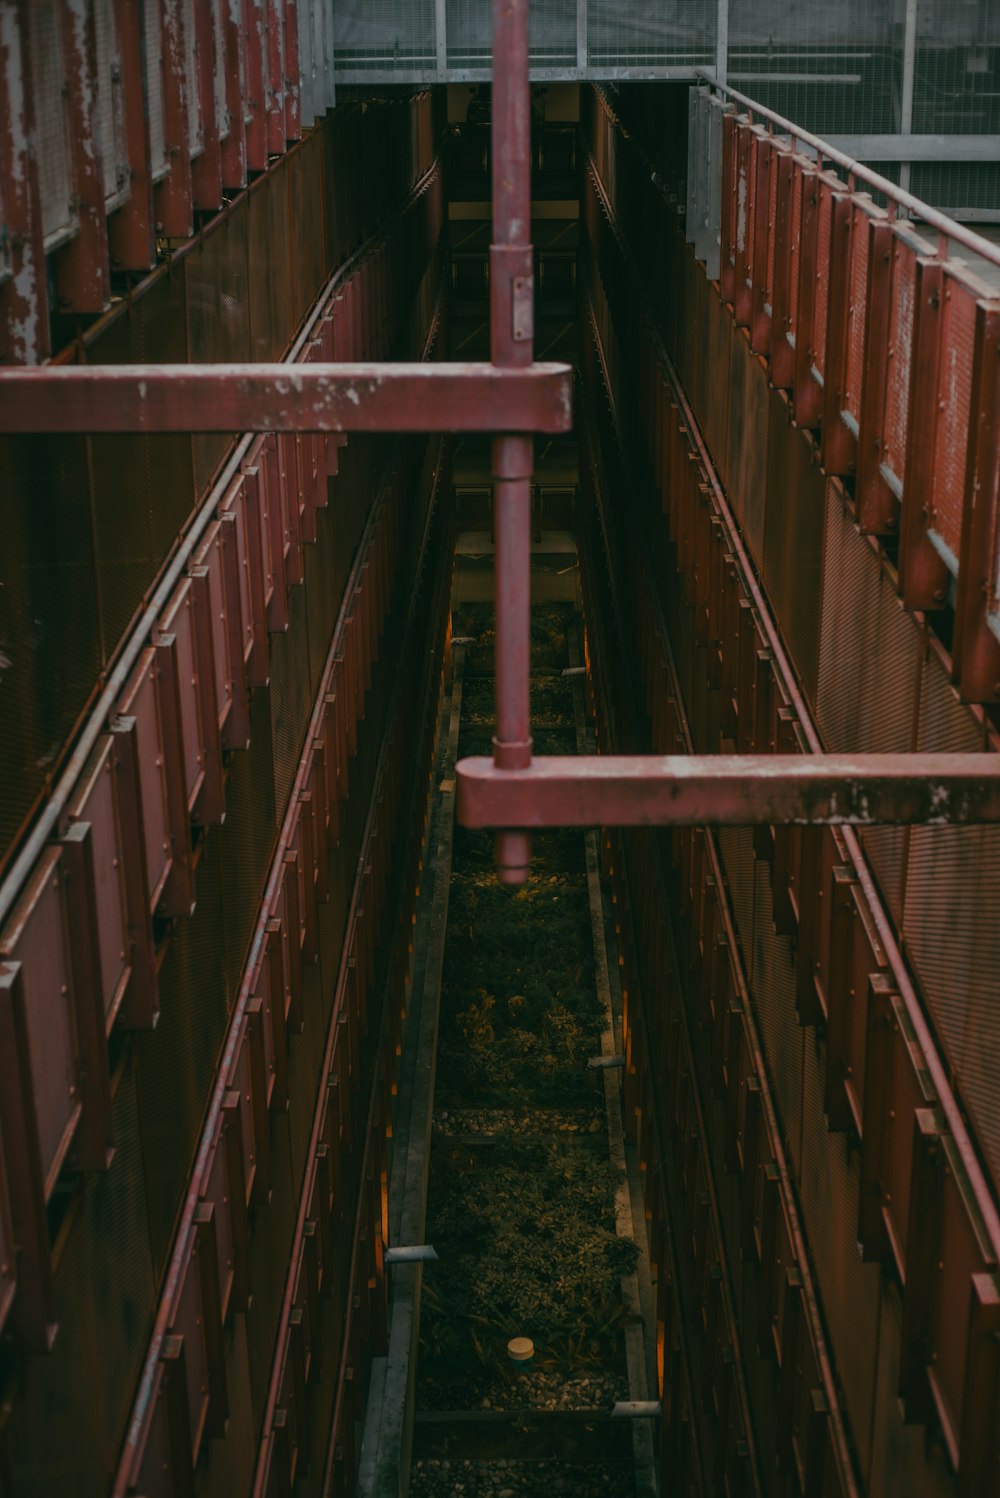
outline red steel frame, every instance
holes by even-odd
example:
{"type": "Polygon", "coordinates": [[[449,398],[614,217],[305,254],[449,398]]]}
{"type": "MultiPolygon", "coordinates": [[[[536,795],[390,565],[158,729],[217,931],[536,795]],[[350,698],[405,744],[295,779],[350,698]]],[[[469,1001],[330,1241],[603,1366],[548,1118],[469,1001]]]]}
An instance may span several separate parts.
{"type": "Polygon", "coordinates": [[[898,587],[907,608],[933,613],[954,605],[952,676],[964,700],[1000,705],[1000,488],[997,481],[996,356],[1000,301],[972,267],[949,257],[953,247],[1000,266],[998,247],[782,117],[706,75],[706,82],[737,109],[723,119],[720,290],[739,324],[751,327],[751,348],[769,358],[771,386],[791,390],[795,424],[819,430],[822,465],[826,473],[853,480],[856,520],[865,534],[898,540],[898,587]],[[865,188],[884,196],[886,207],[877,207],[865,188]],[[772,162],[777,164],[778,196],[773,190],[772,162]],[[771,292],[772,318],[764,313],[771,292]]]}
{"type": "MultiPolygon", "coordinates": [[[[828,1057],[822,1108],[831,1130],[850,1130],[861,1138],[861,1218],[858,1231],[864,1257],[896,1270],[904,1291],[900,1388],[908,1420],[938,1419],[963,1493],[984,1492],[995,1463],[995,1339],[999,1306],[994,1276],[1000,1233],[996,1209],[949,1076],[853,829],[809,832],[781,828],[754,843],[755,855],[772,866],[773,930],[788,937],[798,928],[796,1009],[802,1025],[821,1026],[828,1057]]],[[[678,451],[694,458],[732,552],[724,572],[729,590],[738,579],[747,596],[738,598],[740,629],[734,629],[730,604],[723,604],[722,665],[725,696],[734,690],[734,668],[738,663],[737,714],[721,732],[736,737],[738,748],[791,747],[782,736],[791,727],[802,751],[819,752],[820,742],[691,406],[649,319],[642,318],[643,340],[654,356],[643,360],[639,384],[655,389],[657,369],[667,377],[660,402],[651,401],[646,437],[659,469],[678,451]]],[[[683,699],[660,618],[661,664],[657,670],[657,630],[639,601],[635,630],[644,660],[644,686],[655,744],[672,749],[690,744],[678,725],[683,699]]],[[[691,852],[701,834],[687,828],[673,838],[674,860],[684,863],[683,916],[689,918],[693,961],[707,960],[705,860],[691,852]]],[[[702,523],[680,504],[672,506],[668,532],[702,523]]],[[[698,545],[679,535],[679,571],[690,571],[698,545]]],[[[692,589],[698,607],[719,585],[704,574],[692,589]]],[[[745,1082],[726,1085],[727,1109],[745,1082]]],[[[653,598],[659,591],[650,567],[645,580],[653,598]]],[[[655,955],[656,926],[644,939],[655,955]]],[[[662,984],[656,980],[656,1007],[662,1007],[662,984]]],[[[805,1492],[819,1491],[822,1483],[806,1481],[805,1492]]],[[[717,899],[723,877],[711,875],[717,899]]],[[[605,195],[608,222],[615,220],[605,195]]]]}
{"type": "MultiPolygon", "coordinates": [[[[0,371],[0,431],[161,431],[248,430],[276,432],[494,430],[497,644],[497,727],[493,762],[458,763],[459,815],[470,824],[498,827],[497,856],[501,880],[518,883],[528,875],[528,825],[690,822],[987,821],[1000,819],[1000,760],[987,754],[961,764],[951,755],[928,761],[863,756],[847,762],[814,755],[807,764],[751,758],[730,766],[722,782],[715,757],[672,764],[641,756],[625,766],[585,760],[532,764],[529,705],[531,432],[567,430],[571,424],[569,368],[533,363],[533,255],[530,240],[530,109],[527,0],[494,0],[493,241],[491,248],[491,364],[375,365],[238,366],[12,368],[0,371]]],[[[748,323],[754,315],[753,266],[766,256],[765,211],[748,219],[736,251],[736,297],[748,323]]],[[[770,199],[771,160],[765,134],[728,123],[741,148],[726,155],[761,182],[770,199]]],[[[845,294],[850,274],[850,197],[818,175],[816,188],[830,195],[831,241],[843,244],[845,294]]],[[[805,339],[800,298],[796,405],[819,413],[823,402],[810,394],[815,366],[812,337],[805,339]]],[[[165,889],[182,903],[175,868],[165,889]]]]}
{"type": "MultiPolygon", "coordinates": [[[[0,359],[33,364],[49,355],[49,312],[92,315],[107,309],[111,294],[110,271],[148,272],[156,263],[156,235],[180,241],[192,235],[197,211],[214,212],[222,206],[223,193],[245,189],[248,171],[263,172],[302,135],[299,66],[299,4],[292,0],[150,0],[145,9],[131,0],[110,0],[110,27],[117,77],[97,70],[94,0],[61,0],[57,8],[63,73],[57,98],[34,100],[28,0],[6,0],[0,20],[0,68],[6,83],[0,101],[0,212],[11,241],[0,254],[0,359]],[[49,254],[47,276],[35,131],[36,115],[49,108],[66,115],[67,170],[73,209],[66,237],[49,254]],[[108,90],[120,89],[122,140],[116,143],[118,188],[107,193],[100,126],[101,109],[114,109],[108,90]],[[153,160],[146,70],[156,68],[158,79],[157,125],[162,131],[164,160],[153,160]],[[156,38],[157,56],[146,52],[147,34],[156,38]],[[215,103],[218,85],[226,103],[221,115],[215,103]]],[[[307,37],[318,0],[301,0],[307,37]]]]}

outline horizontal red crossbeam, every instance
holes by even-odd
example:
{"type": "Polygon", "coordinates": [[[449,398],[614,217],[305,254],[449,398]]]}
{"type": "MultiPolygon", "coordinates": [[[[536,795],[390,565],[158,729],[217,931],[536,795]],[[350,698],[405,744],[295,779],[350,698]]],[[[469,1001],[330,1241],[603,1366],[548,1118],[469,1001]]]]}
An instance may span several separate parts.
{"type": "Polygon", "coordinates": [[[897,755],[641,756],[539,757],[524,769],[499,769],[491,758],[473,757],[457,762],[457,819],[466,827],[523,829],[567,826],[813,824],[968,824],[1000,821],[1000,754],[897,755]]]}
{"type": "Polygon", "coordinates": [[[482,362],[441,363],[153,365],[7,367],[0,369],[0,433],[112,433],[330,431],[559,433],[571,428],[571,369],[566,364],[540,363],[509,369],[482,362]]]}

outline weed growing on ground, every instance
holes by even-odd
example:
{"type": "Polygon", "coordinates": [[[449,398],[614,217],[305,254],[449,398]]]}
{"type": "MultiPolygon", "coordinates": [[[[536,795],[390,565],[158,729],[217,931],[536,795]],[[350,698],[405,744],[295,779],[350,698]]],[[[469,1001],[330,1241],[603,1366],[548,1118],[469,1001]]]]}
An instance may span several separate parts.
{"type": "MultiPolygon", "coordinates": [[[[510,1336],[529,1335],[537,1345],[536,1361],[567,1373],[621,1366],[621,1306],[618,1279],[634,1267],[638,1248],[616,1234],[614,1204],[617,1181],[598,1119],[603,1111],[603,1078],[585,1064],[600,1048],[605,1018],[596,990],[584,839],[579,831],[555,831],[535,835],[530,880],[521,888],[502,887],[495,877],[491,834],[455,828],[435,1101],[436,1111],[497,1110],[487,1139],[436,1136],[431,1165],[427,1228],[441,1261],[425,1272],[421,1321],[421,1400],[454,1409],[515,1379],[504,1350],[510,1336]],[[543,1116],[575,1136],[518,1133],[518,1121],[543,1116]]],[[[574,611],[566,604],[532,612],[533,730],[537,753],[573,754],[576,746],[571,682],[559,674],[568,661],[567,633],[574,611]]],[[[466,649],[459,755],[491,753],[493,729],[493,609],[469,604],[455,614],[454,634],[473,639],[466,649]]]]}

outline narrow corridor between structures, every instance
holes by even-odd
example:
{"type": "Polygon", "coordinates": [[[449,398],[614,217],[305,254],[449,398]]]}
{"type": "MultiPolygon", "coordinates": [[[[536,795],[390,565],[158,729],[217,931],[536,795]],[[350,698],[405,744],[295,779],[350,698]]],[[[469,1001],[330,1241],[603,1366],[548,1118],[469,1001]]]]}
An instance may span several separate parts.
{"type": "MultiPolygon", "coordinates": [[[[585,833],[549,832],[534,839],[530,880],[518,890],[497,883],[490,834],[455,827],[443,979],[426,1234],[439,1259],[424,1269],[411,1493],[493,1498],[549,1493],[630,1498],[636,1491],[631,1424],[609,1418],[615,1402],[630,1399],[622,1277],[633,1281],[639,1249],[632,1235],[620,1150],[610,1152],[604,1069],[587,1065],[612,1043],[607,980],[598,981],[604,930],[595,939],[585,833]],[[513,1338],[530,1338],[535,1354],[528,1364],[512,1362],[507,1345],[513,1338]]],[[[573,604],[535,605],[532,616],[532,720],[536,753],[575,753],[582,727],[582,683],[570,673],[580,658],[581,619],[573,604]]],[[[458,756],[489,753],[493,731],[493,610],[490,604],[464,604],[452,618],[462,701],[458,756]]]]}

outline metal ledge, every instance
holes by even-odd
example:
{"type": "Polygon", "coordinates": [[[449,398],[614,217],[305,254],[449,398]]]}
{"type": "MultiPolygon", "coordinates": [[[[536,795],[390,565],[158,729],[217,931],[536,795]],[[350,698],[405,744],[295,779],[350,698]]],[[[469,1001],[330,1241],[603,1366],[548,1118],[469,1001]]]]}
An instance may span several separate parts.
{"type": "Polygon", "coordinates": [[[1000,822],[1000,754],[983,753],[918,755],[598,756],[536,757],[526,769],[500,770],[491,758],[468,758],[456,764],[458,820],[467,827],[529,829],[577,826],[680,825],[684,826],[814,824],[863,826],[913,823],[938,825],[1000,822]]]}
{"type": "Polygon", "coordinates": [[[565,363],[535,363],[515,368],[484,363],[399,363],[156,365],[10,367],[0,369],[0,433],[111,433],[329,431],[561,433],[572,428],[572,371],[565,363]]]}

